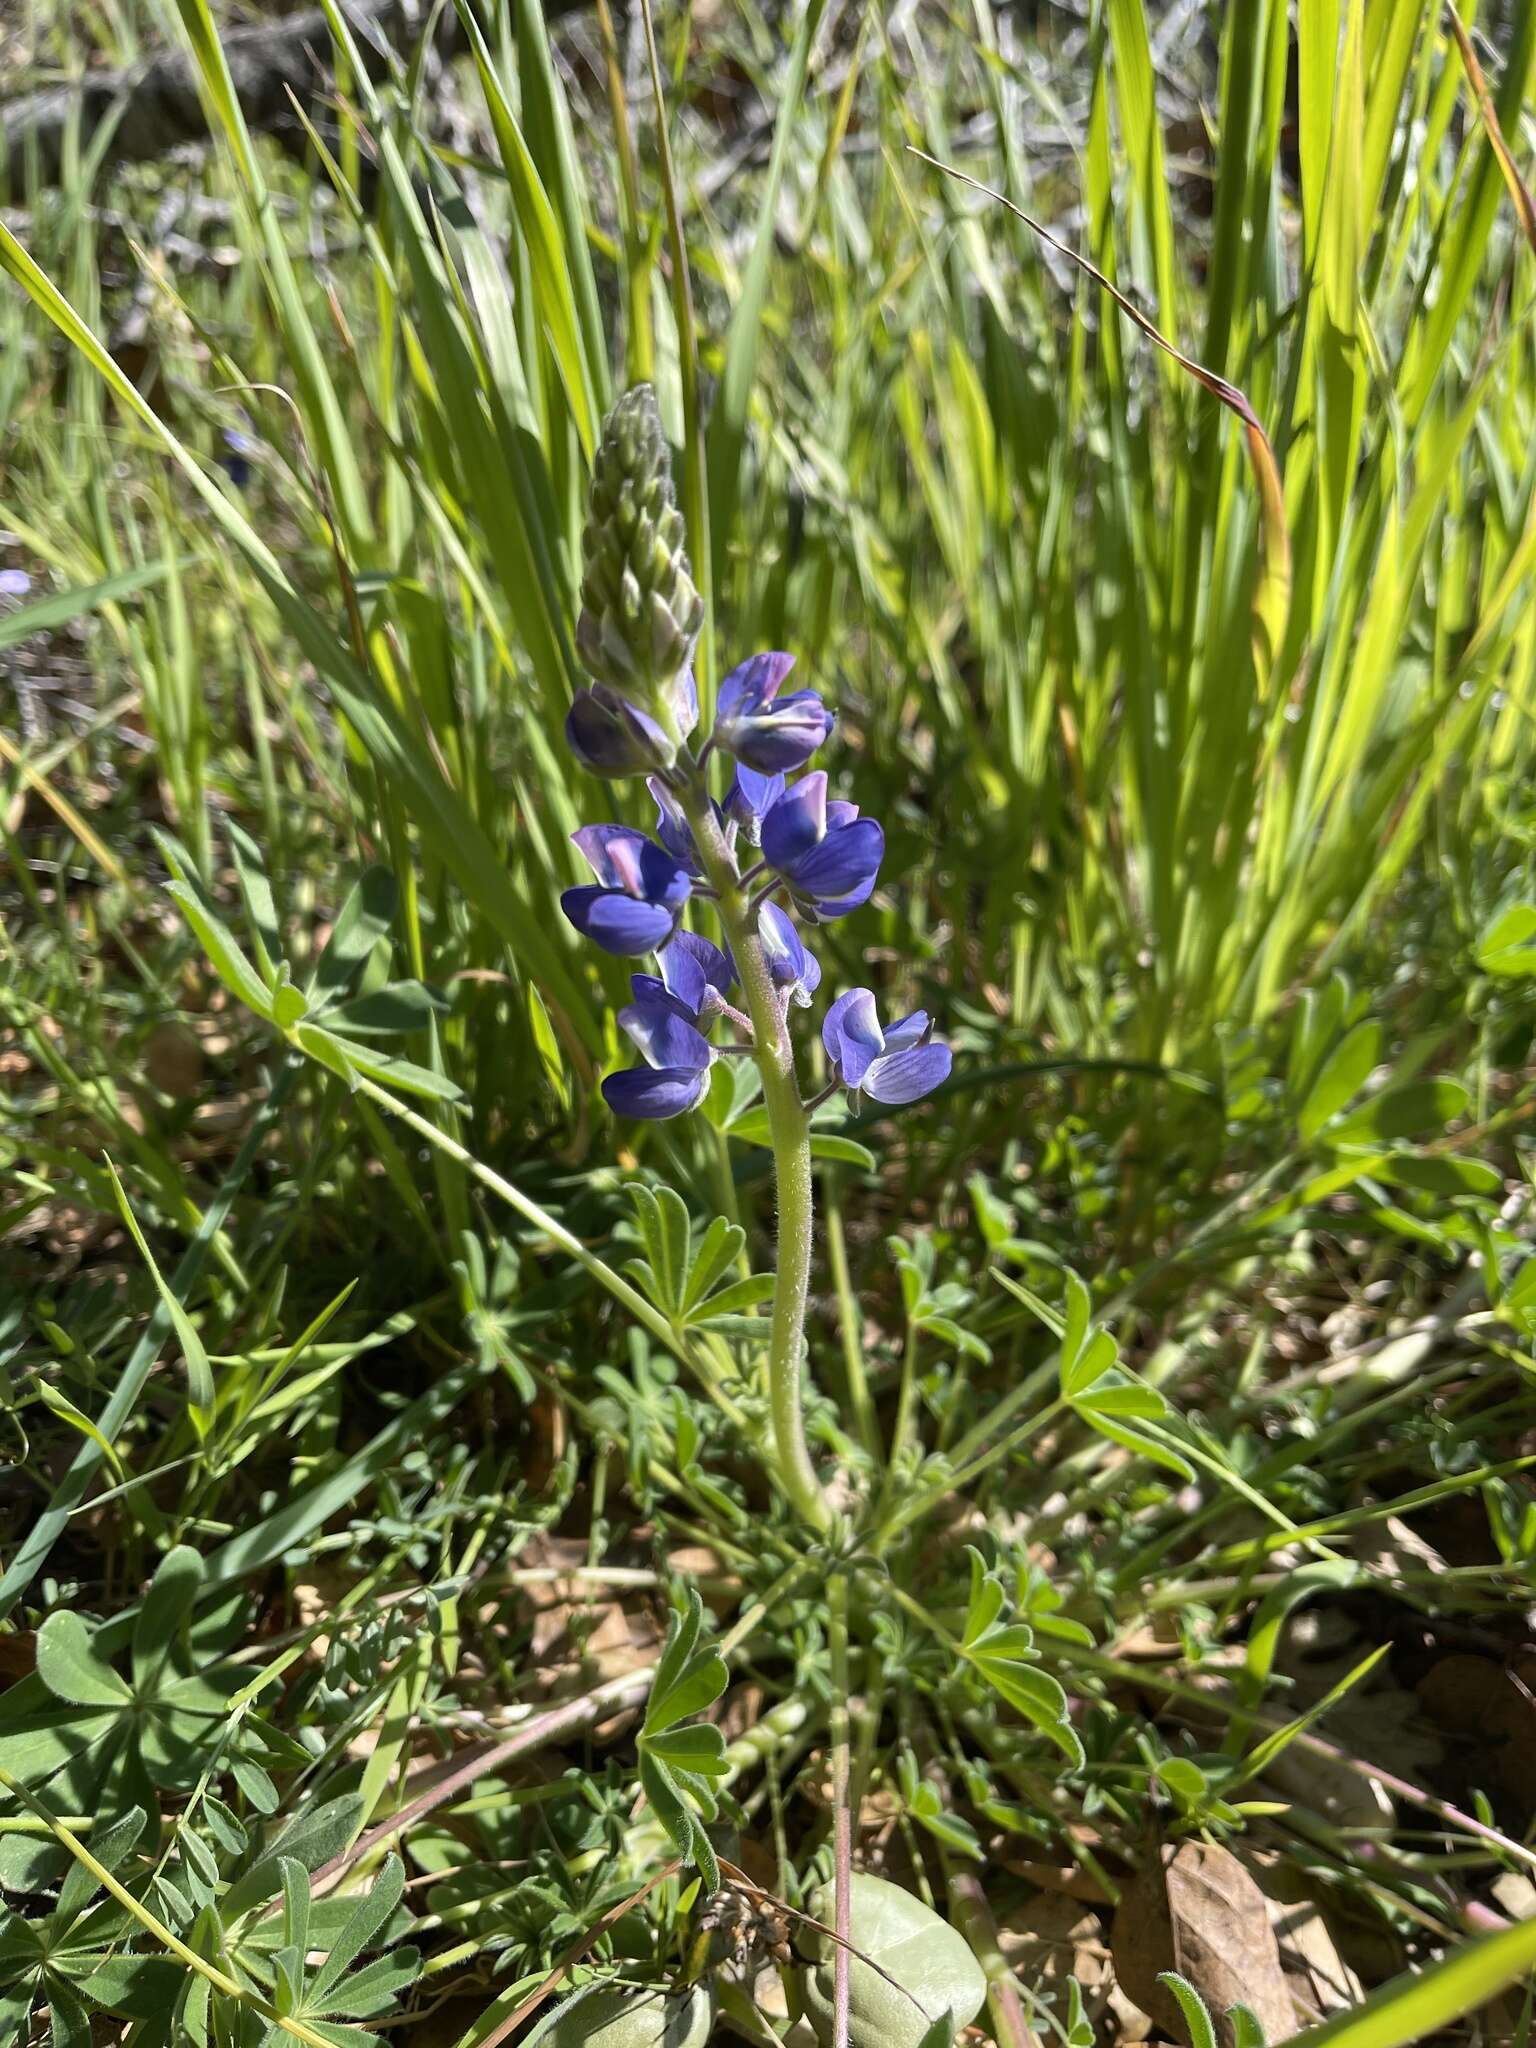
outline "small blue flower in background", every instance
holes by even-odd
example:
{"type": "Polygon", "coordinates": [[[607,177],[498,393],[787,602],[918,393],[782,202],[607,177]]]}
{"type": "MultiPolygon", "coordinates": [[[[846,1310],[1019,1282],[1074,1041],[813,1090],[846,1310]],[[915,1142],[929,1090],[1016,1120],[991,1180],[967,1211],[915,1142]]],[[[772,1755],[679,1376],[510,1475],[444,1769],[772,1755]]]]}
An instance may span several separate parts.
{"type": "Polygon", "coordinates": [[[899,1105],[920,1099],[948,1078],[953,1061],[948,1045],[932,1038],[932,1023],[922,1010],[882,1031],[873,992],[858,986],[835,999],[822,1025],[823,1043],[835,1078],[855,1097],[862,1092],[885,1104],[899,1105]]]}
{"type": "Polygon", "coordinates": [[[801,912],[822,923],[847,914],[866,902],[874,887],[884,850],[884,833],[877,821],[860,817],[858,805],[842,800],[828,800],[826,773],[814,770],[795,783],[771,806],[763,820],[761,842],[764,859],[786,879],[801,912]]]}
{"type": "Polygon", "coordinates": [[[259,443],[244,433],[233,429],[224,429],[222,435],[225,451],[219,459],[235,489],[244,490],[249,483],[252,473],[252,458],[258,453],[259,443]]]}
{"type": "Polygon", "coordinates": [[[713,735],[715,742],[749,768],[767,776],[801,768],[831,732],[833,717],[814,691],[804,690],[779,698],[778,690],[794,665],[793,655],[772,651],[749,657],[735,668],[720,685],[713,735]]]}
{"type": "Polygon", "coordinates": [[[671,768],[677,750],[656,722],[607,684],[577,691],[566,719],[566,740],[579,762],[598,778],[614,779],[671,768]]]}
{"type": "Polygon", "coordinates": [[[599,879],[598,884],[567,889],[561,897],[562,910],[577,930],[608,952],[619,956],[643,954],[661,947],[674,933],[693,884],[684,869],[662,848],[644,834],[627,826],[598,824],[583,827],[571,836],[599,879]]]}
{"type": "Polygon", "coordinates": [[[0,570],[0,598],[20,602],[28,596],[32,587],[32,579],[26,572],[18,569],[0,570]]]}

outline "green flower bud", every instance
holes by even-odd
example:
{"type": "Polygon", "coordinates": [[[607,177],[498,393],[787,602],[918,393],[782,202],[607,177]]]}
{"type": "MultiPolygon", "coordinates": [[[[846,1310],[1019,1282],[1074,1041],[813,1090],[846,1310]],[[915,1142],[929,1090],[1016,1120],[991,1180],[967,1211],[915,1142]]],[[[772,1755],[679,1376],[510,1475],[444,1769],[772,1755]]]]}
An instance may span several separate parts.
{"type": "Polygon", "coordinates": [[[577,653],[596,680],[616,689],[675,729],[692,692],[683,682],[703,620],[703,602],[692,580],[683,519],[675,501],[669,449],[651,386],[643,383],[626,392],[606,419],[593,467],[583,545],[582,605],[576,628],[577,653]]]}

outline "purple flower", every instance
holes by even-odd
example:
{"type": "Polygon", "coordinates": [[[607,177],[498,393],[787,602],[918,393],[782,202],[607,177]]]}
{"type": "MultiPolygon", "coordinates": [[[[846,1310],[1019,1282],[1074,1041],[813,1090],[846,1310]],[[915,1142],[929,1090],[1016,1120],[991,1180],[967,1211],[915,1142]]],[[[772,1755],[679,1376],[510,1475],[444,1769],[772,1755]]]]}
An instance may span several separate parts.
{"type": "Polygon", "coordinates": [[[602,1083],[603,1096],[618,1115],[655,1120],[673,1117],[695,1106],[704,1093],[714,1053],[701,1031],[665,1000],[640,999],[620,1009],[617,1020],[640,1051],[647,1065],[610,1074],[602,1083]]]}
{"type": "Polygon", "coordinates": [[[948,1044],[932,1039],[932,1023],[920,1010],[882,1032],[874,994],[858,986],[836,999],[825,1017],[822,1030],[823,1042],[836,1079],[854,1095],[862,1092],[885,1104],[905,1104],[926,1095],[948,1078],[953,1061],[948,1044]]]}
{"type": "Polygon", "coordinates": [[[658,724],[609,685],[600,684],[575,693],[565,724],[567,742],[581,764],[599,778],[614,779],[671,767],[677,751],[658,724]]]}
{"type": "Polygon", "coordinates": [[[815,921],[827,921],[845,915],[865,902],[873,890],[884,849],[884,834],[877,821],[860,817],[857,804],[827,798],[827,776],[817,770],[804,776],[771,806],[763,820],[761,844],[766,861],[786,878],[800,910],[815,921]]]}
{"type": "Polygon", "coordinates": [[[32,579],[25,571],[17,569],[0,570],[0,597],[19,601],[27,597],[32,587],[32,579]]]}
{"type": "Polygon", "coordinates": [[[785,792],[784,774],[763,775],[750,768],[737,766],[724,807],[725,819],[741,829],[749,844],[755,847],[760,844],[763,817],[785,792]]]}
{"type": "Polygon", "coordinates": [[[759,909],[758,933],[768,967],[775,984],[786,992],[799,1007],[807,1007],[821,979],[821,965],[804,945],[790,917],[775,904],[767,903],[759,909]]]}
{"type": "Polygon", "coordinates": [[[702,871],[691,828],[673,792],[659,776],[650,776],[647,780],[647,788],[657,806],[656,835],[666,852],[694,879],[699,879],[702,871]]]}
{"type": "Polygon", "coordinates": [[[768,775],[802,767],[829,734],[834,718],[814,691],[798,691],[780,699],[778,691],[794,665],[794,657],[781,652],[755,654],[736,667],[720,685],[713,736],[715,742],[751,768],[768,775]]]}
{"type": "Polygon", "coordinates": [[[577,930],[611,954],[622,956],[652,952],[670,940],[692,888],[688,874],[665,850],[641,832],[622,825],[601,824],[582,827],[571,836],[598,876],[598,886],[586,885],[566,890],[561,897],[562,910],[577,930]]]}
{"type": "Polygon", "coordinates": [[[635,1000],[669,1005],[678,1014],[697,1024],[702,1014],[720,1009],[736,978],[729,956],[709,940],[693,932],[679,929],[657,955],[658,974],[634,974],[630,980],[635,1000]]]}
{"type": "Polygon", "coordinates": [[[668,1118],[692,1108],[703,1095],[715,1053],[698,1026],[704,1015],[719,1008],[734,979],[726,954],[701,936],[680,929],[658,954],[659,975],[635,974],[631,979],[634,1001],[618,1013],[619,1023],[639,1049],[647,1065],[606,1076],[602,1085],[605,1098],[617,1114],[654,1120],[668,1118]]]}
{"type": "Polygon", "coordinates": [[[222,435],[226,452],[219,458],[235,488],[243,490],[249,483],[252,472],[251,458],[257,453],[259,444],[246,434],[235,429],[224,429],[222,435]]]}

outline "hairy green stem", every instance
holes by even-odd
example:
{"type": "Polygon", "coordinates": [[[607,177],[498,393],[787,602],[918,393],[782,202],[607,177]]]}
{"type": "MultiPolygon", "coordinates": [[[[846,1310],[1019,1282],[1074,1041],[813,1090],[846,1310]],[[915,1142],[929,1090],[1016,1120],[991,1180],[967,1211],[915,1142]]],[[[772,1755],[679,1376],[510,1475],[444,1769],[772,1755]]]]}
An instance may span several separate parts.
{"type": "Polygon", "coordinates": [[[801,1388],[804,1335],[813,1244],[813,1197],[809,1120],[803,1105],[783,1005],[775,987],[732,858],[700,776],[681,799],[708,882],[718,893],[716,909],[742,985],[761,1079],[776,1180],[778,1217],[777,1258],[767,1369],[774,1467],[791,1504],[814,1529],[826,1530],[832,1514],[812,1464],[805,1436],[801,1388]]]}

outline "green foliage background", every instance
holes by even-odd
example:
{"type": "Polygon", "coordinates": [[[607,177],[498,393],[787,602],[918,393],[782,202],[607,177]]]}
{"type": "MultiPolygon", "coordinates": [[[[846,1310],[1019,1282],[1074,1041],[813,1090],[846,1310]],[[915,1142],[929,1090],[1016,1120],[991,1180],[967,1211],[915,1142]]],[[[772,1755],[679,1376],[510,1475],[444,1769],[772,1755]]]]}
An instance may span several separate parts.
{"type": "MultiPolygon", "coordinates": [[[[805,1897],[831,1854],[811,1769],[859,1670],[855,1771],[896,1798],[912,1863],[944,1880],[997,1830],[1058,1861],[1094,1832],[1134,1863],[1145,1834],[1268,1828],[1419,1963],[1467,1931],[1440,1836],[1370,1870],[1328,1817],[1276,1822],[1264,1772],[1304,1731],[1273,1662],[1297,1602],[1366,1589],[1425,1621],[1511,1626],[1531,1592],[1528,1114],[1536,912],[1531,796],[1536,450],[1531,248],[1454,38],[1424,0],[1269,0],[1186,12],[1182,40],[1141,0],[1062,10],[729,6],[634,27],[457,2],[467,50],[446,88],[417,52],[375,80],[333,9],[339,115],[301,165],[246,129],[207,0],[38,22],[44,58],[125,60],[160,35],[191,53],[215,144],[199,163],[101,174],[102,137],[76,137],[57,192],[14,163],[0,238],[0,557],[37,581],[0,627],[6,672],[0,1357],[7,1377],[2,1607],[33,1671],[0,1698],[3,2015],[81,2042],[97,2009],[135,2040],[345,2040],[451,1993],[466,2048],[485,2040],[574,1938],[654,1875],[663,1847],[632,1810],[660,1773],[709,1863],[700,1792],[748,1835],[776,1808],[779,1889],[805,1897]],[[940,1016],[958,1053],[952,1083],[916,1113],[818,1126],[822,1242],[811,1350],[815,1444],[875,1509],[849,1626],[751,1463],[771,1206],[754,1103],[724,1072],[700,1119],[616,1132],[598,1096],[624,979],[562,926],[572,828],[610,802],[564,752],[585,472],[605,407],[639,377],[658,385],[708,620],[701,687],[753,648],[785,645],[840,712],[833,770],[888,827],[886,877],[869,908],[825,934],[828,974],[940,1016]],[[660,1626],[679,1551],[708,1558],[735,1679],[751,1675],[761,1719],[724,1747],[685,1727],[552,1753],[543,1783],[491,1776],[392,1850],[407,1765],[506,1720],[543,1681],[525,1601],[557,1539],[660,1626]],[[1449,1500],[1472,1506],[1486,1554],[1452,1576],[1374,1571],[1353,1535],[1449,1500]],[[1173,346],[1245,395],[1282,479],[1275,506],[1239,416],[1019,217],[913,152],[956,163],[1090,260],[1173,346]],[[1218,1734],[1182,1732],[1156,1708],[1214,1671],[1230,1638],[1245,1646],[1218,1734]],[[1158,1616],[1178,1645],[1159,1682],[1131,1691],[1116,1646],[1158,1616]]],[[[681,1872],[591,1951],[646,1981],[689,1967],[702,1908],[681,1872]]],[[[1472,20],[1503,138],[1527,164],[1536,10],[1472,20]]],[[[1519,1868],[1522,1822],[1493,1799],[1472,1853],[1519,1868]]],[[[1466,1950],[1456,2012],[1529,1965],[1528,1949],[1479,1976],[1466,1950]]]]}

